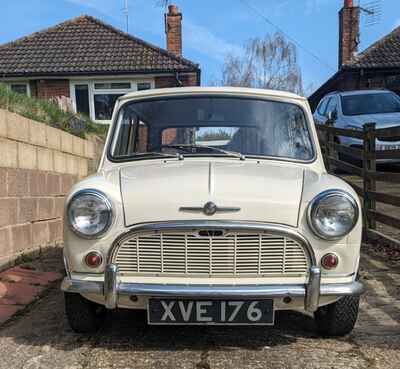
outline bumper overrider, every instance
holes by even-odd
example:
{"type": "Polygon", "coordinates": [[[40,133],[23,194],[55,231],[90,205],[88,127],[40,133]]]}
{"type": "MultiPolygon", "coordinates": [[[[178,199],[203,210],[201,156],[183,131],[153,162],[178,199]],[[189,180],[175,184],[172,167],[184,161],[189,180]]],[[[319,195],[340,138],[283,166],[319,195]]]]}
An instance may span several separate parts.
{"type": "Polygon", "coordinates": [[[104,296],[106,308],[113,309],[117,308],[119,296],[123,295],[132,296],[130,295],[161,297],[182,297],[211,298],[219,299],[236,298],[265,298],[304,297],[304,310],[311,312],[316,311],[319,305],[319,299],[323,296],[334,296],[338,297],[351,295],[356,296],[361,295],[364,291],[364,285],[358,281],[354,281],[349,283],[327,284],[321,284],[321,273],[320,268],[314,266],[310,268],[309,273],[308,283],[304,284],[255,285],[182,285],[160,284],[124,283],[119,280],[118,266],[114,264],[108,264],[105,271],[104,282],[94,281],[85,281],[73,279],[68,275],[63,281],[61,287],[63,291],[68,292],[84,294],[99,294],[104,296]]]}

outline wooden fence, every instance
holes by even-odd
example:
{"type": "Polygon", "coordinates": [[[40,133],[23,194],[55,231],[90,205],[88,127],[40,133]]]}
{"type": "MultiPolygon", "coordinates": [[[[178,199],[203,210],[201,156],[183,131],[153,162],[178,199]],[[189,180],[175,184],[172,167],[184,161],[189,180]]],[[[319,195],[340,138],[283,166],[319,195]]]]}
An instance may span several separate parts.
{"type": "Polygon", "coordinates": [[[326,125],[316,125],[326,166],[329,172],[344,172],[361,178],[362,186],[357,184],[352,180],[342,176],[352,186],[363,201],[364,229],[364,239],[369,242],[389,244],[397,249],[400,249],[400,241],[390,236],[384,231],[377,231],[377,222],[400,230],[400,195],[377,191],[377,182],[387,182],[400,184],[400,165],[399,172],[389,172],[377,170],[377,162],[381,159],[396,159],[400,162],[400,149],[376,150],[376,139],[385,139],[394,140],[397,136],[400,142],[400,127],[376,129],[375,123],[366,124],[363,130],[359,130],[335,128],[332,124],[327,123],[326,125]],[[376,203],[388,204],[397,208],[399,218],[377,211],[376,203]],[[340,144],[342,137],[349,137],[360,140],[359,145],[347,146],[340,144]]]}

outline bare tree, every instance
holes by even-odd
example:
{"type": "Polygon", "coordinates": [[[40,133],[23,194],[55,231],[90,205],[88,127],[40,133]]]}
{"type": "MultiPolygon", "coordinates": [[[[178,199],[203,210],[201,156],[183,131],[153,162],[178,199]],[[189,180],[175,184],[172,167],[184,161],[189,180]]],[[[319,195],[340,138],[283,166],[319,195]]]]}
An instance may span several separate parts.
{"type": "Polygon", "coordinates": [[[157,0],[155,3],[156,7],[158,7],[167,8],[168,4],[169,6],[170,0],[157,0]]]}
{"type": "Polygon", "coordinates": [[[228,54],[225,59],[222,71],[222,77],[220,83],[227,86],[236,86],[284,90],[303,94],[303,86],[300,68],[297,61],[297,53],[296,46],[285,38],[281,33],[276,33],[272,35],[267,34],[263,39],[259,38],[250,39],[245,46],[243,55],[228,54]]]}

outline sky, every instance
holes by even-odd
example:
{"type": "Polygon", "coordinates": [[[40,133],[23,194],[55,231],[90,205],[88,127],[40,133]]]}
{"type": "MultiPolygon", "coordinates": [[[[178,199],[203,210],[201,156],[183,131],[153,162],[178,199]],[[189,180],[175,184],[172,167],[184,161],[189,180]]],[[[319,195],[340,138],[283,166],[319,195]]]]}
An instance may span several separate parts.
{"type": "MultiPolygon", "coordinates": [[[[185,57],[199,64],[202,70],[202,85],[208,85],[214,83],[220,79],[223,62],[227,53],[243,53],[243,46],[249,38],[262,37],[267,33],[275,33],[278,27],[297,43],[298,57],[303,76],[306,93],[310,93],[337,71],[338,27],[338,12],[343,4],[343,0],[177,0],[170,2],[177,5],[183,14],[183,52],[185,57]],[[268,18],[275,26],[267,22],[264,17],[268,18]]],[[[4,43],[57,24],[68,19],[84,14],[92,15],[122,30],[126,30],[125,19],[123,12],[124,0],[0,0],[2,17],[0,25],[0,43],[4,43]]],[[[161,0],[128,0],[129,8],[129,33],[161,47],[165,47],[164,19],[163,14],[165,9],[158,5],[161,0]]],[[[400,25],[400,0],[377,0],[381,3],[382,15],[378,24],[371,26],[365,25],[366,16],[362,17],[360,50],[362,50],[400,25]]],[[[366,6],[372,0],[354,0],[366,6]]]]}

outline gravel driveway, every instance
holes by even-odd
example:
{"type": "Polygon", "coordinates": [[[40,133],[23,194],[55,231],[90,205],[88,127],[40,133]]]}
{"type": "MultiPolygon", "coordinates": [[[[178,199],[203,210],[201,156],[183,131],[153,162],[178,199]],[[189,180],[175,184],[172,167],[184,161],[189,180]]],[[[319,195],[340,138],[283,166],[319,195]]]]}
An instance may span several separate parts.
{"type": "Polygon", "coordinates": [[[340,339],[322,339],[315,334],[313,319],[298,313],[277,313],[276,327],[270,328],[148,327],[144,322],[146,316],[142,313],[126,311],[115,312],[109,317],[103,330],[95,335],[87,336],[75,334],[70,330],[64,317],[62,293],[55,287],[43,298],[22,314],[0,328],[0,368],[9,369],[59,369],[90,369],[115,368],[122,369],[169,368],[173,369],[184,368],[198,369],[219,368],[272,368],[311,369],[316,368],[371,369],[375,368],[400,369],[400,267],[395,265],[389,266],[375,256],[364,253],[362,263],[362,277],[369,290],[362,300],[362,309],[357,326],[351,335],[340,339]]]}

